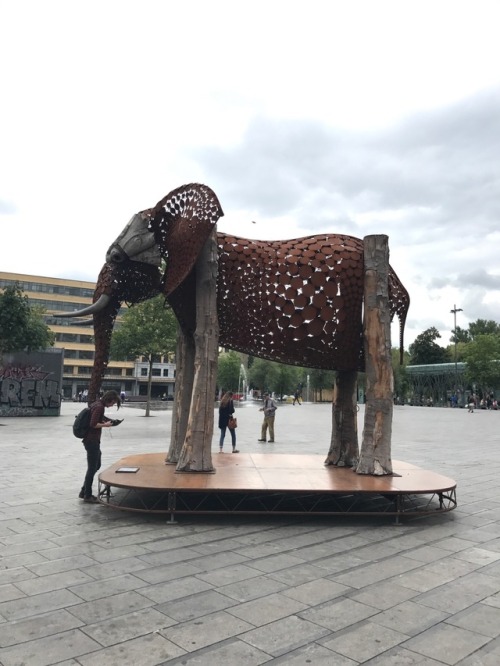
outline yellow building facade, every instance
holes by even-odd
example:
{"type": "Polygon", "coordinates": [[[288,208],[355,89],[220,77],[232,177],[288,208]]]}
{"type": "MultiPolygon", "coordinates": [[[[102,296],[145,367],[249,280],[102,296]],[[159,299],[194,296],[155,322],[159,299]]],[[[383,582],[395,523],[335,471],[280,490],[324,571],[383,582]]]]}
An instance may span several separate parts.
{"type": "MultiPolygon", "coordinates": [[[[78,310],[91,304],[95,286],[94,282],[64,279],[5,272],[0,272],[0,290],[18,283],[32,305],[37,305],[43,308],[45,321],[55,335],[55,347],[64,350],[63,384],[63,396],[65,400],[76,399],[78,395],[87,389],[94,360],[94,342],[92,326],[83,325],[83,319],[69,319],[57,317],[59,313],[78,310]]],[[[146,395],[148,377],[147,364],[142,359],[127,361],[110,361],[102,385],[103,390],[113,389],[131,396],[146,395]]],[[[175,376],[175,364],[162,362],[163,358],[153,365],[153,384],[152,395],[156,397],[173,395],[175,376]]]]}

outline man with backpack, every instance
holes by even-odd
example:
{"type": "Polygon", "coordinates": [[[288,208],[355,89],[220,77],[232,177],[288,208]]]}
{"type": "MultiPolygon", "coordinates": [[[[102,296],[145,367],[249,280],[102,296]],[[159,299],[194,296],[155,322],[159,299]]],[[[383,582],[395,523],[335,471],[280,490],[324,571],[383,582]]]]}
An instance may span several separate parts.
{"type": "Polygon", "coordinates": [[[84,437],[82,441],[87,453],[87,470],[83,485],[79,494],[79,498],[88,503],[99,503],[98,498],[92,494],[92,487],[95,474],[100,469],[101,463],[101,453],[100,444],[102,428],[112,427],[115,422],[104,415],[105,408],[113,407],[116,404],[119,410],[121,405],[121,401],[120,397],[116,391],[110,390],[105,393],[101,398],[93,403],[90,407],[90,419],[88,432],[84,437]]]}

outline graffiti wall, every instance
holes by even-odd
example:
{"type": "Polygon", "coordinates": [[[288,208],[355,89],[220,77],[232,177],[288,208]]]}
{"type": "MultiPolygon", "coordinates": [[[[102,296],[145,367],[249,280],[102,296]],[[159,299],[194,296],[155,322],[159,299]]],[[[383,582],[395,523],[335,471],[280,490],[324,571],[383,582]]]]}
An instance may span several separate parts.
{"type": "Polygon", "coordinates": [[[53,350],[28,353],[20,352],[12,354],[4,354],[0,359],[0,417],[7,416],[60,416],[63,364],[63,350],[59,349],[53,350]]]}

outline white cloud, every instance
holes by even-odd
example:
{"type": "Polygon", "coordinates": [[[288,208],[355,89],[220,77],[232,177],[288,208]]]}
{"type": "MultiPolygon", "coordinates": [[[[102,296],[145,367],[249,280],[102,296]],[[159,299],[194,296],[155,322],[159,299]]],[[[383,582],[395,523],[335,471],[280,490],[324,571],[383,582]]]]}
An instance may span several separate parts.
{"type": "Polygon", "coordinates": [[[388,233],[392,264],[409,290],[412,300],[406,342],[430,326],[437,326],[446,345],[454,322],[449,310],[457,303],[461,327],[479,318],[500,320],[500,292],[498,263],[500,87],[498,27],[500,7],[495,1],[411,1],[257,0],[240,3],[219,0],[182,2],[93,0],[81,2],[20,0],[2,5],[0,163],[0,216],[1,270],[95,280],[107,247],[135,211],[151,206],[172,189],[185,182],[202,181],[214,188],[226,213],[219,227],[245,237],[284,238],[328,231],[359,235],[388,233]]]}

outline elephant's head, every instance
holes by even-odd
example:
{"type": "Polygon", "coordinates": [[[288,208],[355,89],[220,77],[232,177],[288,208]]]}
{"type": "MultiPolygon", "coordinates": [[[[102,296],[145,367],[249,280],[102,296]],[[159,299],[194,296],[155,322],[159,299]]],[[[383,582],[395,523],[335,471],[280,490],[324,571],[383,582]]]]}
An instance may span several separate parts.
{"type": "Polygon", "coordinates": [[[60,315],[70,317],[93,316],[96,354],[89,390],[89,400],[94,399],[98,392],[108,359],[111,336],[115,319],[122,303],[134,304],[162,293],[168,296],[180,288],[192,271],[201,250],[218,220],[223,214],[218,199],[211,189],[204,185],[193,184],[183,186],[173,191],[160,201],[154,208],[143,211],[135,215],[107,251],[106,261],[98,277],[92,305],[79,311],[60,315]]]}

